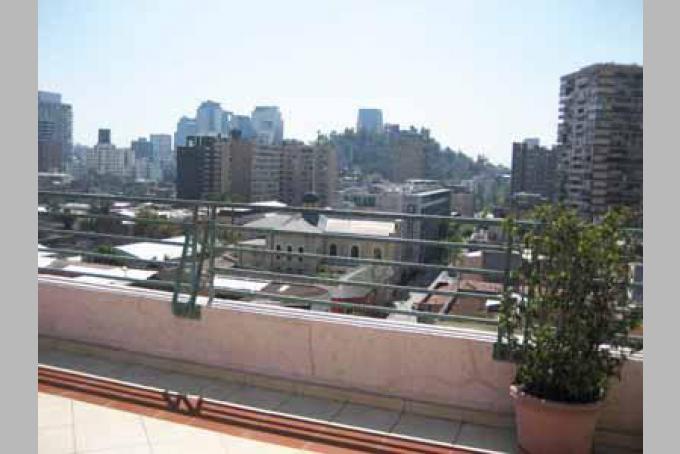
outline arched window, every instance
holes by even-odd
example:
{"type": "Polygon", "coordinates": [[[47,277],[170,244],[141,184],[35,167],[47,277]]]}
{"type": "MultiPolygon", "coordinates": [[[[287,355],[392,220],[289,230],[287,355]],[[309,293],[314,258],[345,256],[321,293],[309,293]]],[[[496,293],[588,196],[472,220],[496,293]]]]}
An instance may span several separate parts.
{"type": "Polygon", "coordinates": [[[351,257],[356,258],[360,257],[359,256],[359,250],[358,246],[354,245],[356,246],[352,246],[351,251],[351,257]]]}
{"type": "Polygon", "coordinates": [[[380,248],[375,248],[373,252],[373,255],[375,259],[382,259],[382,252],[380,248]]]}
{"type": "MultiPolygon", "coordinates": [[[[299,247],[298,250],[299,253],[302,254],[304,253],[304,249],[303,247],[299,247]]],[[[301,255],[299,258],[300,263],[301,262],[303,261],[303,257],[301,255]]]]}
{"type": "Polygon", "coordinates": [[[337,247],[335,244],[331,244],[329,247],[329,255],[332,256],[337,256],[337,247]]]}

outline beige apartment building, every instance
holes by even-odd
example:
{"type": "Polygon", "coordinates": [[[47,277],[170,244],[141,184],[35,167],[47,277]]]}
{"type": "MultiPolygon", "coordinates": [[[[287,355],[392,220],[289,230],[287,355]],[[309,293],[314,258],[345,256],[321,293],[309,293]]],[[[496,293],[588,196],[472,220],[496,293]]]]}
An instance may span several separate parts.
{"type": "Polygon", "coordinates": [[[642,127],[643,109],[643,68],[637,65],[595,64],[562,77],[560,91],[560,122],[558,128],[558,141],[561,152],[559,167],[561,197],[585,218],[598,218],[611,207],[624,205],[642,213],[643,131],[642,127]]]}

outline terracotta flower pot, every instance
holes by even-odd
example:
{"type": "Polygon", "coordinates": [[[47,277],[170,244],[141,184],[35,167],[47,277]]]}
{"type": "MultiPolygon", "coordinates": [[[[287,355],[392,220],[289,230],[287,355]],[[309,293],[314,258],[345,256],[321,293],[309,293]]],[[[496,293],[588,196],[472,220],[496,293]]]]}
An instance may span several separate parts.
{"type": "Polygon", "coordinates": [[[520,387],[514,385],[510,386],[510,393],[515,402],[515,408],[518,452],[533,454],[549,453],[556,454],[586,454],[591,452],[593,435],[601,406],[600,402],[588,404],[575,404],[555,402],[537,398],[522,391],[520,387]]]}

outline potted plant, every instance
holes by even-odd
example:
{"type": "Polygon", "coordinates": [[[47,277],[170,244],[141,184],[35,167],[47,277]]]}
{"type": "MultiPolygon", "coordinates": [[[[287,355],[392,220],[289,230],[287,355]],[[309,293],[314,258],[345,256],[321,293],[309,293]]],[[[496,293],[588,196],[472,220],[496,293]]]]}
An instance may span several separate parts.
{"type": "Polygon", "coordinates": [[[533,227],[520,231],[525,226],[509,219],[506,225],[509,234],[519,236],[525,257],[520,268],[509,276],[501,309],[499,339],[496,352],[517,363],[516,378],[510,389],[515,407],[518,446],[520,451],[530,453],[587,453],[591,450],[594,431],[601,405],[612,377],[619,377],[620,369],[627,356],[641,347],[633,345],[628,333],[641,321],[641,309],[631,303],[627,289],[632,248],[629,232],[623,227],[628,220],[624,211],[610,211],[599,223],[589,223],[581,220],[575,213],[561,206],[543,206],[534,211],[533,227]]]}

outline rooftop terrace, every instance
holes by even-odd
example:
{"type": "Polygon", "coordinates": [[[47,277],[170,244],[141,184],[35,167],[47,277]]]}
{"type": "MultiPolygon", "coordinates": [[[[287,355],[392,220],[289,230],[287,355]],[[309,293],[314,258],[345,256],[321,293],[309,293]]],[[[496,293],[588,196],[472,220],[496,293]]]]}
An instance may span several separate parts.
{"type": "MultiPolygon", "coordinates": [[[[416,280],[392,282],[360,282],[362,287],[407,294],[399,304],[375,306],[270,290],[287,283],[324,287],[348,285],[348,280],[256,269],[218,268],[212,260],[226,250],[249,249],[232,237],[228,245],[220,240],[220,232],[254,232],[246,226],[217,223],[214,203],[159,200],[163,203],[186,207],[193,211],[193,221],[157,220],[183,226],[186,239],[176,269],[164,269],[155,280],[80,270],[85,275],[106,281],[81,282],[46,263],[44,258],[93,257],[126,261],[134,258],[97,252],[85,247],[50,246],[55,239],[100,237],[112,241],[164,241],[120,233],[41,226],[39,276],[40,392],[64,395],[65,401],[41,397],[41,408],[77,406],[94,395],[102,405],[135,404],[136,423],[121,423],[121,427],[146,426],[147,418],[158,417],[147,409],[203,420],[197,412],[186,416],[186,408],[172,405],[173,399],[196,404],[195,395],[210,403],[204,409],[230,415],[228,420],[211,420],[208,428],[214,436],[193,432],[197,448],[206,436],[219,452],[239,452],[223,445],[245,439],[296,449],[323,452],[359,451],[402,452],[514,452],[514,415],[508,387],[515,373],[513,363],[494,359],[494,346],[500,338],[494,313],[483,317],[415,310],[417,303],[427,295],[454,298],[500,299],[505,284],[483,282],[442,288],[422,286],[416,280]],[[295,426],[288,418],[314,425],[314,433],[327,434],[331,438],[308,440],[297,431],[282,435],[282,423],[295,426]],[[257,298],[249,303],[214,296],[220,284],[227,283],[232,293],[257,298]],[[355,313],[344,314],[300,309],[302,302],[316,309],[338,307],[355,313]],[[217,432],[238,438],[227,443],[217,432]],[[297,307],[281,307],[288,301],[297,307]]],[[[606,401],[596,434],[596,452],[622,452],[642,450],[642,353],[626,364],[621,382],[615,384],[606,401]]],[[[330,256],[326,251],[301,252],[259,249],[266,254],[363,266],[377,264],[404,271],[445,273],[456,278],[462,273],[499,278],[510,276],[508,271],[374,258],[330,256]]],[[[484,226],[499,224],[499,220],[317,209],[324,214],[377,221],[399,217],[407,222],[452,221],[484,226]]],[[[400,246],[434,246],[452,250],[512,250],[512,242],[460,243],[404,237],[370,237],[400,246]]],[[[90,201],[95,208],[72,218],[114,221],[120,218],[96,207],[102,201],[138,201],[130,198],[41,192],[41,197],[90,201]]],[[[54,435],[78,452],[86,452],[90,445],[79,443],[79,421],[71,420],[73,437],[54,435]]],[[[243,205],[262,212],[306,213],[307,208],[243,205]]],[[[138,440],[139,452],[158,452],[150,432],[138,440]]],[[[158,260],[145,260],[150,270],[158,270],[158,260]]],[[[366,234],[346,236],[360,242],[366,234]]],[[[164,431],[183,430],[165,425],[164,431]]],[[[89,439],[84,425],[82,439],[89,439]]],[[[41,219],[56,215],[47,211],[41,219]]]]}

